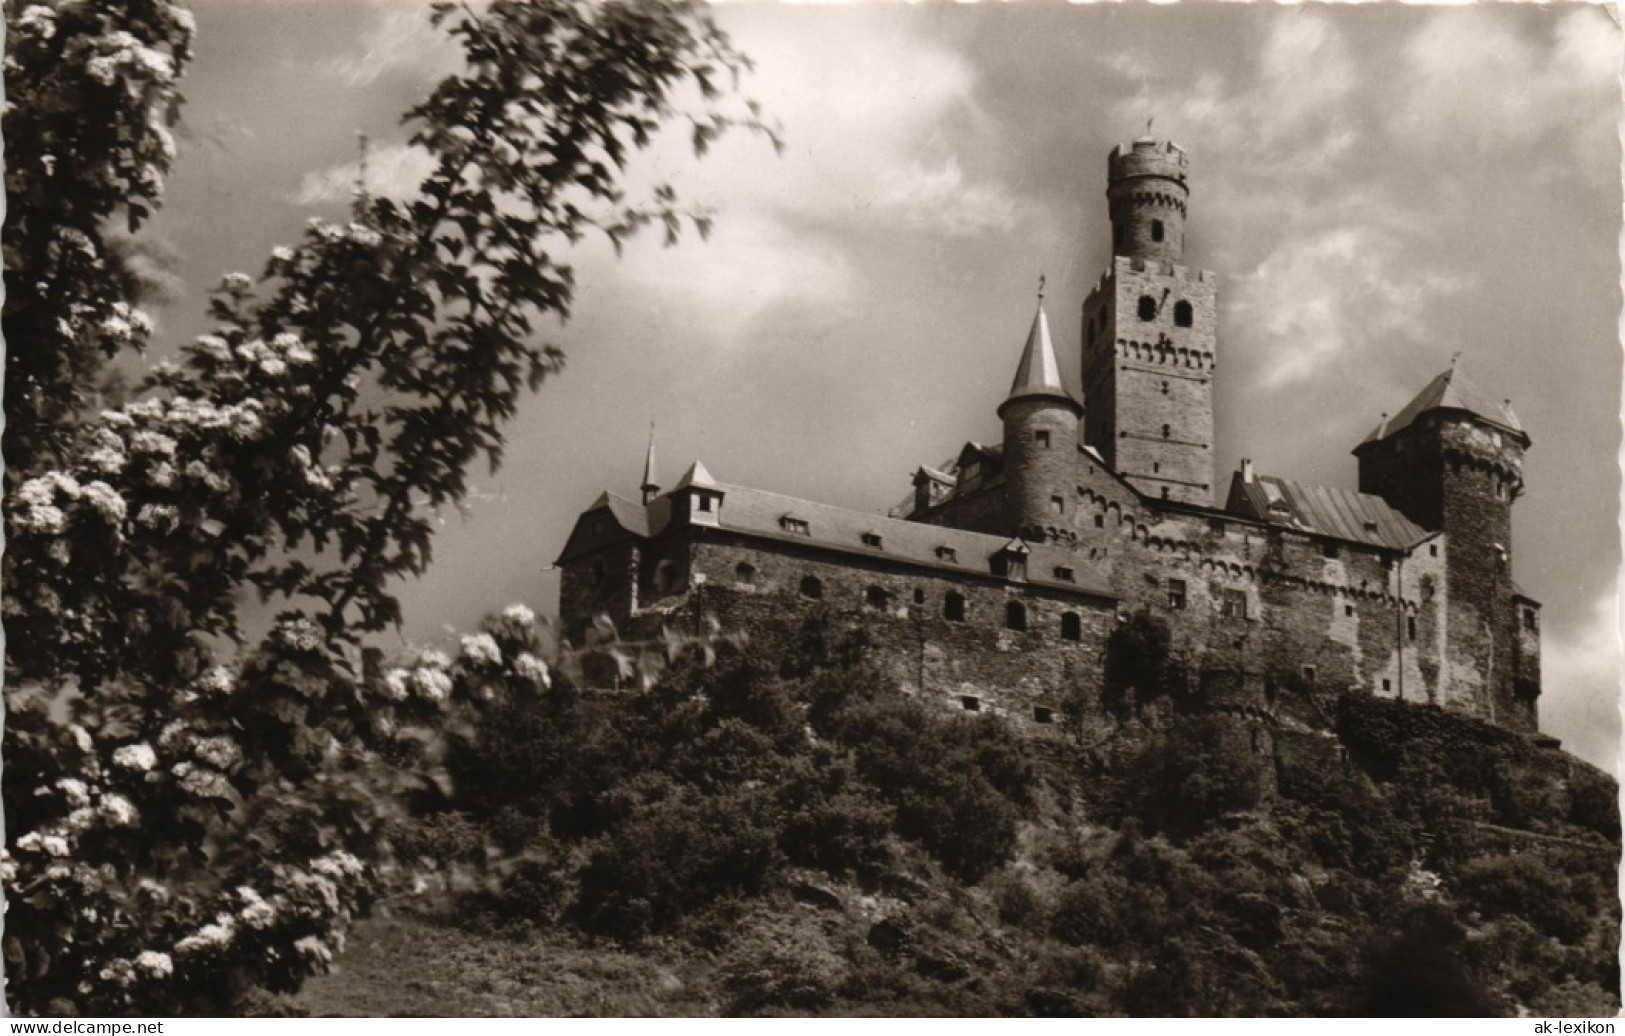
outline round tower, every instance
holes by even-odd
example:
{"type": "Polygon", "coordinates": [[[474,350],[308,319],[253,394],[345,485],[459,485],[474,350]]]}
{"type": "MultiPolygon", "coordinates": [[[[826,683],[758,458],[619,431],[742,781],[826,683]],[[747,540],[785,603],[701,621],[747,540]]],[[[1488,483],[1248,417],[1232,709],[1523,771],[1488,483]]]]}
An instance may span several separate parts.
{"type": "Polygon", "coordinates": [[[1186,183],[1187,155],[1176,144],[1147,137],[1113,148],[1108,163],[1108,200],[1113,232],[1113,255],[1165,262],[1182,262],[1188,194],[1186,183]]]}
{"type": "Polygon", "coordinates": [[[1013,533],[1039,542],[1052,537],[1068,525],[1068,509],[1074,505],[1067,489],[1074,481],[1082,405],[1064,388],[1039,293],[1039,305],[1010,392],[997,411],[1004,425],[1003,459],[1007,521],[1013,533]]]}

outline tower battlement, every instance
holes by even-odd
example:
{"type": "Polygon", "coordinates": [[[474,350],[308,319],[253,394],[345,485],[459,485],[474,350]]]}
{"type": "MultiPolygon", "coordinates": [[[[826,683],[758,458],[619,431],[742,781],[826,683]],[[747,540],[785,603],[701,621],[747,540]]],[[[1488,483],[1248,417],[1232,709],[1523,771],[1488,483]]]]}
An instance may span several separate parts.
{"type": "Polygon", "coordinates": [[[1172,180],[1184,185],[1188,161],[1185,151],[1172,141],[1161,141],[1150,138],[1141,138],[1128,145],[1116,145],[1111,152],[1108,161],[1109,180],[1156,177],[1172,180]]]}

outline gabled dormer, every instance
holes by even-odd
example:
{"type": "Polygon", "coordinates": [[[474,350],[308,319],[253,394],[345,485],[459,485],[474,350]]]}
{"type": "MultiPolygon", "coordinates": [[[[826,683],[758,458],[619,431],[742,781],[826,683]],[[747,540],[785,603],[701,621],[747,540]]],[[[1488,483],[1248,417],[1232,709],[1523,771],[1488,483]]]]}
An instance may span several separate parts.
{"type": "Polygon", "coordinates": [[[685,473],[671,493],[675,507],[677,522],[715,527],[720,524],[720,515],[725,495],[724,490],[717,484],[701,461],[696,460],[685,473]]]}

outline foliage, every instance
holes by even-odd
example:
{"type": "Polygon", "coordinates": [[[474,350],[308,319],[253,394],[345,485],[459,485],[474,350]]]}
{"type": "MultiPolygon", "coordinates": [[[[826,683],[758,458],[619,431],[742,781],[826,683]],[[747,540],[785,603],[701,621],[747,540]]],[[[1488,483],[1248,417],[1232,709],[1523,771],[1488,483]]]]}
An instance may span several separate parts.
{"type": "Polygon", "coordinates": [[[40,161],[7,167],[7,303],[6,692],[7,954],[14,1010],[223,1013],[255,985],[286,990],[332,958],[348,920],[365,909],[388,852],[386,820],[442,769],[446,725],[491,698],[546,683],[529,614],[503,616],[453,658],[431,651],[386,677],[369,674],[363,640],[400,620],[393,582],[428,566],[434,511],[463,499],[471,462],[501,460],[502,423],[563,357],[536,332],[570,310],[575,285],[567,247],[594,227],[616,240],[651,222],[675,236],[688,214],[666,187],[630,201],[617,182],[626,159],[668,121],[686,120],[700,149],[729,124],[759,125],[751,108],[731,113],[722,89],[745,61],[693,4],[496,0],[479,11],[436,3],[432,18],[460,43],[467,63],[406,116],[412,139],[433,165],[415,197],[364,199],[347,225],[312,220],[298,245],[274,250],[261,278],[227,274],[209,304],[215,328],[157,367],[131,401],[93,416],[85,411],[100,358],[144,345],[150,323],[135,306],[141,284],[105,221],[139,222],[158,200],[193,29],[185,12],[159,0],[8,4],[6,139],[40,161]],[[246,588],[283,608],[267,634],[250,643],[239,614],[246,588]],[[697,87],[698,108],[681,112],[672,98],[697,87]]]}

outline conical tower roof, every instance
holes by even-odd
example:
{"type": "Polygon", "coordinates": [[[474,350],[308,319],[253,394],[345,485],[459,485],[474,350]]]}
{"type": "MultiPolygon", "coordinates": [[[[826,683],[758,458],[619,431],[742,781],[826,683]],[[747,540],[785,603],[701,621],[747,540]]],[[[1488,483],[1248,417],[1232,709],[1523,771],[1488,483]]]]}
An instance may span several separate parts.
{"type": "Polygon", "coordinates": [[[1363,441],[1370,442],[1389,437],[1407,428],[1424,413],[1437,409],[1450,409],[1464,411],[1526,440],[1528,436],[1512,409],[1509,401],[1497,400],[1468,377],[1454,362],[1451,367],[1437,376],[1395,416],[1379,424],[1363,441]]]}
{"type": "Polygon", "coordinates": [[[713,488],[719,488],[716,482],[701,461],[695,460],[676,485],[674,491],[692,487],[713,488]]]}
{"type": "Polygon", "coordinates": [[[655,433],[652,423],[650,432],[642,481],[640,488],[646,503],[659,493],[660,488],[656,473],[655,433]]]}
{"type": "Polygon", "coordinates": [[[1082,406],[1064,386],[1052,341],[1040,291],[1037,310],[1009,393],[999,409],[1001,416],[1005,407],[1019,400],[1047,398],[1068,404],[1081,414],[1082,406]]]}

